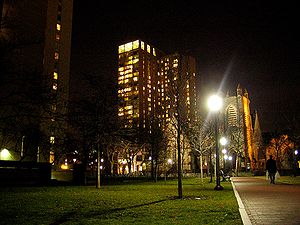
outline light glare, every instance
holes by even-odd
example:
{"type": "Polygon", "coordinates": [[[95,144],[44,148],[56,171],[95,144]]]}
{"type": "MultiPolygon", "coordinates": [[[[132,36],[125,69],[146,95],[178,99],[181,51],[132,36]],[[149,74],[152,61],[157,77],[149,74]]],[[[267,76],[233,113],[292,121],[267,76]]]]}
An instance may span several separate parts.
{"type": "Polygon", "coordinates": [[[212,111],[217,111],[221,109],[223,103],[222,102],[222,98],[216,95],[212,95],[214,96],[209,97],[208,102],[208,108],[212,111]]]}
{"type": "Polygon", "coordinates": [[[224,137],[223,136],[220,140],[220,144],[223,145],[223,146],[227,144],[227,139],[224,137]]]}

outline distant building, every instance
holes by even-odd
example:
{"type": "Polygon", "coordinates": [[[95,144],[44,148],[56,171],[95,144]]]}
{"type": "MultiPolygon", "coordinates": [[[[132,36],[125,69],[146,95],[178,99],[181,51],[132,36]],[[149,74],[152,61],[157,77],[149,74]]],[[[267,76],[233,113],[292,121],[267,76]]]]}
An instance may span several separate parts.
{"type": "MultiPolygon", "coordinates": [[[[259,144],[254,138],[254,127],[252,123],[252,117],[250,109],[250,101],[248,93],[246,89],[243,90],[239,84],[235,95],[231,96],[228,93],[224,100],[224,120],[223,124],[224,130],[224,135],[229,138],[229,143],[227,147],[230,152],[235,156],[236,163],[239,163],[242,168],[250,170],[250,169],[254,170],[258,161],[258,152],[259,144]]],[[[257,112],[256,115],[256,137],[258,140],[259,136],[260,129],[258,121],[257,112]]]]}
{"type": "MultiPolygon", "coordinates": [[[[118,116],[121,123],[124,128],[139,129],[144,129],[151,133],[153,121],[157,121],[162,130],[173,130],[173,138],[170,137],[170,146],[175,146],[176,142],[174,136],[176,122],[174,119],[180,111],[181,119],[192,122],[196,117],[196,89],[195,85],[196,65],[195,61],[192,57],[179,54],[175,54],[167,55],[158,49],[140,40],[136,40],[119,46],[118,84],[118,96],[119,100],[118,111],[118,116]]],[[[170,156],[174,161],[176,157],[176,152],[170,152],[170,156]]]]}
{"type": "MultiPolygon", "coordinates": [[[[72,16],[73,10],[73,0],[4,0],[0,6],[1,16],[1,24],[0,37],[3,42],[7,44],[10,48],[5,57],[7,70],[5,71],[7,76],[14,74],[17,79],[25,79],[27,74],[34,74],[39,77],[40,85],[49,90],[48,96],[52,103],[40,110],[42,120],[37,122],[36,126],[43,130],[47,137],[48,143],[52,146],[57,143],[58,137],[63,132],[57,130],[67,127],[64,121],[67,111],[67,103],[69,96],[70,53],[71,49],[72,16]]],[[[44,149],[37,143],[33,146],[28,147],[29,140],[29,136],[25,133],[13,140],[18,143],[10,143],[6,148],[17,153],[20,148],[32,152],[23,160],[53,161],[54,150],[51,146],[51,154],[44,149]]],[[[19,160],[21,156],[18,152],[12,159],[19,160]]],[[[31,85],[31,80],[27,80],[23,87],[31,85]]]]}

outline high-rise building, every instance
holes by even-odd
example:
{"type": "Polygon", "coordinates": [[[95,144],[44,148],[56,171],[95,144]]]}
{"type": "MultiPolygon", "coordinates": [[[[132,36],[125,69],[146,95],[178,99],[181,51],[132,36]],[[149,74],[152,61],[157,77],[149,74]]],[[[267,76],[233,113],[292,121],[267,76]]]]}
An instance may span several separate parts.
{"type": "MultiPolygon", "coordinates": [[[[184,122],[193,122],[196,118],[196,89],[195,85],[196,65],[195,61],[192,57],[179,54],[175,54],[167,55],[158,49],[140,40],[136,40],[120,45],[119,48],[118,82],[118,96],[119,100],[118,111],[118,116],[123,128],[128,128],[143,129],[151,133],[154,121],[163,131],[168,131],[169,145],[173,152],[168,151],[173,160],[176,160],[176,154],[175,150],[176,142],[176,125],[179,113],[180,119],[184,122]]],[[[188,150],[185,154],[188,155],[188,150]]]]}
{"type": "MultiPolygon", "coordinates": [[[[14,74],[17,79],[21,78],[26,80],[24,76],[28,74],[34,74],[39,77],[42,86],[49,90],[49,97],[52,103],[40,110],[43,119],[39,121],[39,126],[47,136],[50,144],[55,144],[58,133],[57,129],[66,126],[63,119],[67,112],[67,103],[69,96],[69,84],[70,62],[72,22],[73,6],[73,0],[37,0],[33,1],[27,0],[4,0],[2,5],[0,38],[11,47],[5,56],[7,69],[5,74],[14,74]],[[54,115],[61,115],[58,117],[54,115]]],[[[36,156],[40,160],[49,160],[49,153],[44,156],[36,156]]],[[[27,135],[23,134],[22,136],[26,144],[27,135]]],[[[25,87],[32,81],[28,79],[28,83],[24,83],[25,87]]]]}
{"type": "Polygon", "coordinates": [[[194,58],[176,53],[177,54],[167,55],[163,57],[159,60],[159,70],[157,76],[157,99],[159,112],[158,116],[162,124],[163,125],[167,125],[176,114],[181,114],[181,119],[190,122],[194,121],[196,118],[196,89],[195,85],[196,65],[194,58]]]}
{"type": "Polygon", "coordinates": [[[165,125],[169,122],[177,109],[177,106],[181,107],[181,111],[185,116],[187,120],[191,120],[195,119],[196,109],[196,94],[195,81],[196,67],[195,60],[191,57],[178,54],[167,55],[158,49],[140,40],[136,40],[119,46],[118,86],[118,94],[119,100],[118,115],[123,124],[124,128],[131,128],[138,127],[151,129],[151,120],[158,117],[160,126],[165,125]],[[178,105],[178,95],[182,100],[182,104],[178,105]]]}
{"type": "Polygon", "coordinates": [[[150,128],[150,119],[157,115],[155,109],[157,104],[156,97],[156,83],[158,67],[157,61],[162,53],[161,51],[140,40],[136,40],[119,46],[119,55],[118,78],[118,94],[119,100],[118,115],[123,124],[124,128],[150,128]]]}

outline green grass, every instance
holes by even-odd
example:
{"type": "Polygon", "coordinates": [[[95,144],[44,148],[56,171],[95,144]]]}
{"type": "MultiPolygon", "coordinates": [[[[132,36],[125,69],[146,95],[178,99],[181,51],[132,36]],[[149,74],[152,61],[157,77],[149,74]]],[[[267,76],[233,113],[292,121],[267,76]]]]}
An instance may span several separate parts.
{"type": "Polygon", "coordinates": [[[203,185],[198,178],[183,179],[183,199],[177,199],[177,181],[169,181],[165,184],[163,180],[157,183],[147,182],[131,182],[121,185],[112,185],[104,186],[99,190],[92,186],[26,187],[0,188],[0,203],[1,207],[0,220],[0,224],[31,224],[29,225],[53,224],[165,224],[242,224],[238,209],[238,205],[234,196],[230,182],[221,183],[225,190],[219,191],[213,191],[215,184],[210,184],[206,179],[203,185]]]}

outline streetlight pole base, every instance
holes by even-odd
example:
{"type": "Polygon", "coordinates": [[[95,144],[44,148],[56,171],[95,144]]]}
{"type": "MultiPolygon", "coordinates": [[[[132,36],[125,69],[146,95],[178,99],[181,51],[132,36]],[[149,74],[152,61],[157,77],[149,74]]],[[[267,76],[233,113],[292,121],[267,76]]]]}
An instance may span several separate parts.
{"type": "Polygon", "coordinates": [[[215,186],[214,190],[223,190],[224,188],[220,185],[216,185],[218,186],[215,186]]]}

